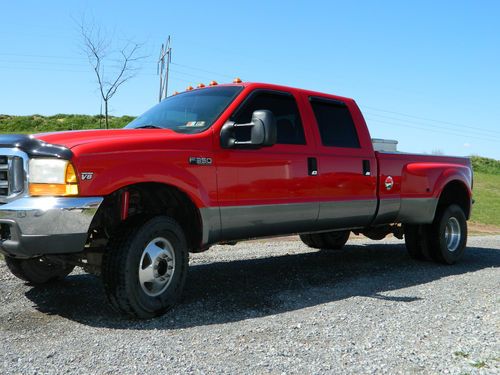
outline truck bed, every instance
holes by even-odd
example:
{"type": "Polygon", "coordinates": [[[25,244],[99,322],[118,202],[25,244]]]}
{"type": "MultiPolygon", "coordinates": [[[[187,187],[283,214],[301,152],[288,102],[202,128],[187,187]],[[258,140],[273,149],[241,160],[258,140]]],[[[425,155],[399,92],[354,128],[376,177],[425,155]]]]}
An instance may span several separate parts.
{"type": "Polygon", "coordinates": [[[391,221],[406,223],[428,223],[432,222],[439,198],[440,193],[447,184],[454,181],[458,184],[464,184],[464,187],[472,185],[472,172],[470,159],[462,157],[428,155],[397,152],[393,153],[385,152],[376,152],[378,167],[378,182],[377,192],[380,202],[375,224],[391,221]],[[392,178],[393,184],[389,189],[389,183],[392,178]]]}

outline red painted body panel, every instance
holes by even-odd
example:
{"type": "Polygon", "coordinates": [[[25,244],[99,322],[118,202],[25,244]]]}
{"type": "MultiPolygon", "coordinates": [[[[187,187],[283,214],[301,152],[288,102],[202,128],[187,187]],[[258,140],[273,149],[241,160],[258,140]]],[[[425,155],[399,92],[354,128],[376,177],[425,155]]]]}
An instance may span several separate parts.
{"type": "Polygon", "coordinates": [[[178,134],[170,130],[152,129],[119,129],[45,134],[38,137],[47,142],[69,146],[74,154],[73,163],[78,174],[85,172],[94,172],[92,180],[80,180],[80,196],[105,196],[125,186],[138,183],[151,182],[163,183],[174,186],[186,193],[198,207],[217,206],[217,194],[215,168],[209,166],[203,167],[188,164],[188,160],[190,156],[212,157],[212,134],[210,130],[200,134],[188,135],[178,134]]]}
{"type": "Polygon", "coordinates": [[[380,199],[398,200],[402,197],[438,197],[444,186],[452,180],[459,180],[466,186],[469,193],[472,179],[469,159],[423,155],[374,153],[366,122],[353,99],[276,85],[253,83],[242,83],[244,89],[215,122],[212,127],[198,134],[178,134],[170,130],[141,129],[79,131],[42,134],[35,136],[49,143],[63,145],[71,149],[74,154],[73,162],[78,174],[85,172],[94,172],[93,180],[80,181],[80,192],[82,196],[105,196],[127,185],[146,182],[154,182],[172,185],[185,192],[198,207],[248,206],[269,204],[380,199]],[[308,145],[277,145],[257,150],[231,150],[220,148],[219,135],[222,126],[247,95],[255,89],[279,90],[291,93],[297,100],[308,145]],[[318,96],[344,101],[351,112],[359,137],[361,148],[351,149],[322,146],[314,114],[309,104],[308,96],[318,96]],[[202,166],[189,164],[187,159],[192,156],[209,157],[213,159],[213,165],[202,166]],[[307,157],[316,157],[318,161],[318,176],[308,176],[307,157]],[[372,175],[362,175],[362,160],[369,160],[372,175]],[[394,179],[394,187],[389,191],[383,184],[388,175],[394,179]]]}
{"type": "Polygon", "coordinates": [[[380,178],[380,194],[381,198],[399,196],[402,198],[438,198],[445,185],[450,182],[456,180],[462,182],[471,197],[472,173],[470,159],[457,157],[405,154],[403,153],[399,154],[377,153],[381,171],[380,178]],[[384,186],[385,178],[390,175],[394,180],[394,187],[391,191],[387,191],[384,186]]]}
{"type": "Polygon", "coordinates": [[[314,153],[318,158],[318,175],[315,194],[320,201],[343,200],[372,199],[376,198],[377,164],[371,141],[365,122],[353,99],[341,98],[330,95],[303,91],[301,99],[301,107],[304,113],[305,125],[313,131],[316,146],[314,153]],[[360,142],[361,148],[357,149],[334,147],[327,147],[322,145],[320,135],[314,114],[309,102],[309,96],[330,98],[344,101],[353,115],[353,119],[356,126],[360,142]],[[363,175],[362,160],[369,160],[371,167],[371,176],[363,175]]]}
{"type": "MultiPolygon", "coordinates": [[[[308,120],[301,105],[301,96],[292,91],[297,102],[303,125],[306,145],[291,145],[277,144],[272,147],[255,150],[245,150],[223,149],[218,141],[218,130],[214,130],[216,156],[220,206],[226,206],[316,202],[320,196],[320,186],[316,178],[311,178],[308,174],[307,158],[316,155],[315,136],[311,127],[306,124],[308,120]]],[[[253,85],[249,85],[242,93],[238,105],[254,90],[253,85]]],[[[258,86],[254,87],[280,91],[289,91],[280,87],[258,86]]]]}

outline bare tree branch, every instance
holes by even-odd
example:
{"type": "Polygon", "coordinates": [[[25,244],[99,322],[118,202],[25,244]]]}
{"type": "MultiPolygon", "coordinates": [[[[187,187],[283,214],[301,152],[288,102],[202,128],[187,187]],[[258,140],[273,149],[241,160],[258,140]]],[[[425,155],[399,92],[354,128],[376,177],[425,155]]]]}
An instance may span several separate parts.
{"type": "Polygon", "coordinates": [[[82,38],[82,47],[96,76],[100,94],[105,105],[105,118],[106,128],[108,128],[108,101],[115,95],[117,91],[124,83],[133,78],[137,73],[137,69],[136,64],[148,56],[140,56],[138,54],[143,45],[132,41],[128,41],[123,48],[114,54],[109,52],[110,41],[103,37],[101,29],[93,23],[87,24],[83,18],[79,25],[82,38]],[[115,78],[107,80],[107,74],[115,78]],[[118,58],[113,57],[118,54],[118,58]],[[108,68],[105,73],[105,67],[108,68]]]}

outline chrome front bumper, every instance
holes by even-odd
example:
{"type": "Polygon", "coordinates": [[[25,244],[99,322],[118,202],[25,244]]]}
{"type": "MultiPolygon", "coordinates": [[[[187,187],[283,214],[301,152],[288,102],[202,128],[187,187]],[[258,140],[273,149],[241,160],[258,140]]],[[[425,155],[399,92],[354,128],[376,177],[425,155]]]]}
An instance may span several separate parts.
{"type": "Polygon", "coordinates": [[[45,254],[58,254],[79,252],[83,250],[86,242],[90,225],[93,218],[103,199],[99,197],[56,198],[50,197],[24,197],[0,206],[0,252],[11,256],[22,257],[33,257],[45,254]]]}

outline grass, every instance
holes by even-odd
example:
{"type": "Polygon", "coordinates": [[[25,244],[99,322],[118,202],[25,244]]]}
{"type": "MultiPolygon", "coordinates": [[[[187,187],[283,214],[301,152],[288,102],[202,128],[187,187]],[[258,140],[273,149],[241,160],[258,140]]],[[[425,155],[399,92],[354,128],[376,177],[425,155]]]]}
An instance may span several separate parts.
{"type": "Polygon", "coordinates": [[[498,213],[500,209],[500,160],[486,158],[478,156],[472,156],[471,160],[474,172],[474,178],[473,197],[475,201],[472,211],[471,221],[477,223],[490,225],[500,227],[500,216],[498,213]]]}
{"type": "MultiPolygon", "coordinates": [[[[485,368],[489,368],[488,364],[483,360],[474,360],[476,361],[471,361],[469,362],[470,366],[474,367],[478,369],[485,368]]],[[[461,351],[457,351],[453,354],[457,357],[463,358],[464,359],[468,359],[470,355],[468,353],[461,351]]],[[[492,359],[495,360],[495,358],[492,359]]]]}
{"type": "Polygon", "coordinates": [[[468,358],[469,356],[469,354],[462,351],[458,351],[454,353],[455,356],[464,358],[468,358]]]}
{"type": "Polygon", "coordinates": [[[500,226],[500,174],[474,173],[474,182],[473,195],[475,202],[473,206],[471,220],[479,223],[500,226]]]}
{"type": "Polygon", "coordinates": [[[471,367],[472,366],[479,369],[483,368],[488,367],[485,361],[476,361],[472,363],[471,362],[471,367]]]}

